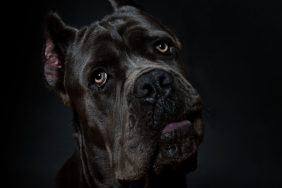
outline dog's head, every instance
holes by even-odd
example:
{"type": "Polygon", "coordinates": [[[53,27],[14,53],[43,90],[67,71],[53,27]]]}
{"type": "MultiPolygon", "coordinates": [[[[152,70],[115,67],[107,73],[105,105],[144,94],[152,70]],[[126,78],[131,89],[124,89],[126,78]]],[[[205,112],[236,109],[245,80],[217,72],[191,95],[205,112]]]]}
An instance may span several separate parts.
{"type": "Polygon", "coordinates": [[[107,160],[116,178],[120,180],[137,180],[151,173],[159,174],[168,169],[184,169],[194,165],[198,147],[201,142],[203,134],[203,128],[201,116],[201,102],[198,94],[186,78],[185,67],[180,60],[181,45],[175,35],[166,27],[149,15],[126,1],[111,1],[115,11],[101,20],[79,30],[64,24],[56,14],[50,14],[47,18],[45,54],[45,62],[44,71],[47,82],[61,97],[65,104],[70,106],[73,110],[78,123],[77,130],[79,145],[87,148],[88,158],[95,160],[96,150],[105,151],[107,160]]]}

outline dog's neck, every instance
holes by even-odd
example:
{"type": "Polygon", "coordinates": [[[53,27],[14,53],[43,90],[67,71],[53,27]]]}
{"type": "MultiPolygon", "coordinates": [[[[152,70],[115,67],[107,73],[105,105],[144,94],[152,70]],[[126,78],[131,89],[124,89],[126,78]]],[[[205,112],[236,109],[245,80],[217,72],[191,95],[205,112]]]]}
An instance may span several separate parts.
{"type": "Polygon", "coordinates": [[[110,163],[107,151],[95,148],[95,152],[99,151],[99,154],[93,152],[93,146],[89,147],[85,141],[85,139],[82,135],[78,121],[74,121],[75,135],[75,139],[77,143],[77,151],[74,160],[78,161],[78,167],[75,168],[79,173],[80,178],[82,182],[79,182],[79,185],[73,187],[85,188],[102,187],[125,188],[141,188],[158,187],[169,188],[173,187],[184,188],[186,187],[186,183],[185,174],[181,173],[177,173],[171,172],[165,173],[159,176],[153,175],[149,175],[141,180],[135,181],[119,181],[115,179],[114,170],[110,167],[110,163]],[[98,155],[100,157],[94,157],[98,155]]]}
{"type": "Polygon", "coordinates": [[[157,177],[153,175],[143,180],[126,182],[122,183],[117,183],[116,186],[118,188],[156,188],[154,187],[170,188],[174,187],[181,188],[186,188],[186,179],[184,174],[169,174],[160,176],[157,177]]]}

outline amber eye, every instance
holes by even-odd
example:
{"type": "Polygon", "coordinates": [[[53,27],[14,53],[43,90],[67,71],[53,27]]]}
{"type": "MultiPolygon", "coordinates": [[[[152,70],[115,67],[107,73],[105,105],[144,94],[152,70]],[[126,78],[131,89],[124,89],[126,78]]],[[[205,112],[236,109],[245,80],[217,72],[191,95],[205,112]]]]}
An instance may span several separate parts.
{"type": "Polygon", "coordinates": [[[169,48],[168,44],[164,42],[160,41],[161,42],[157,42],[155,45],[155,47],[159,52],[164,53],[168,52],[169,48]]]}
{"type": "Polygon", "coordinates": [[[95,84],[97,87],[101,87],[105,85],[107,81],[108,76],[106,72],[104,70],[100,69],[94,72],[94,80],[95,84]]]}

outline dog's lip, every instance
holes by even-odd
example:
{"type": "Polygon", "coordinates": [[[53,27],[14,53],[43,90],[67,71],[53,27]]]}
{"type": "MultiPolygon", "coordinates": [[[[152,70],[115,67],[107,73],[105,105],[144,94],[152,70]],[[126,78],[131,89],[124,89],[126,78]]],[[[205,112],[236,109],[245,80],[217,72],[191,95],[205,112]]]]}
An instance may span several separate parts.
{"type": "Polygon", "coordinates": [[[177,129],[180,129],[184,127],[190,127],[192,125],[191,121],[187,120],[182,120],[184,121],[174,122],[170,123],[166,125],[162,131],[162,135],[163,134],[169,133],[177,129]]]}

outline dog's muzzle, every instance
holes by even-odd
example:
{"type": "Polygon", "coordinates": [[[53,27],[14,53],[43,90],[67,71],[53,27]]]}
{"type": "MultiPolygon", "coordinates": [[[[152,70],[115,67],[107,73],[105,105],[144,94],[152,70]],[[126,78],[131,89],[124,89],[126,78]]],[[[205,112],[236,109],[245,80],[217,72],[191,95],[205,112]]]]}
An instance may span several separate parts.
{"type": "Polygon", "coordinates": [[[186,106],[195,105],[194,101],[187,102],[186,98],[195,98],[192,93],[188,94],[180,89],[181,86],[174,76],[168,71],[160,69],[154,69],[140,75],[135,82],[133,93],[139,106],[143,109],[143,114],[146,114],[141,121],[150,122],[146,125],[140,125],[148,128],[146,129],[157,130],[159,133],[159,144],[162,149],[163,147],[163,155],[170,157],[174,157],[176,152],[182,152],[179,143],[186,143],[186,147],[189,147],[192,151],[192,141],[196,133],[194,129],[195,118],[193,113],[198,113],[198,111],[186,106]]]}
{"type": "Polygon", "coordinates": [[[134,89],[134,94],[136,98],[142,99],[142,100],[151,104],[154,104],[159,98],[168,96],[171,93],[172,89],[173,82],[173,78],[170,73],[167,72],[163,70],[158,69],[154,69],[140,76],[136,81],[134,89]]]}

